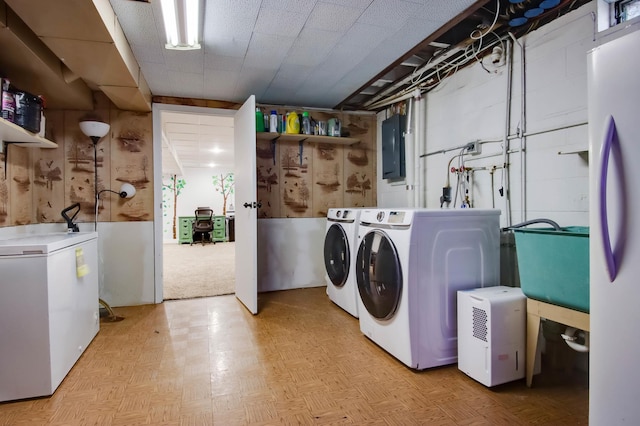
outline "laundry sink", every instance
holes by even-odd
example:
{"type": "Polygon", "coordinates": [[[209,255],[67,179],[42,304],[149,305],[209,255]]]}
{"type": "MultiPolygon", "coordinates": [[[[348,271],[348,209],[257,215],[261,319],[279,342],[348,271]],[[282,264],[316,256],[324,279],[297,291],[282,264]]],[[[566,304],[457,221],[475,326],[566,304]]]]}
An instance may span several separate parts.
{"type": "Polygon", "coordinates": [[[520,283],[523,293],[529,298],[556,305],[588,313],[590,308],[589,277],[589,227],[572,226],[560,228],[514,228],[520,283]]]}

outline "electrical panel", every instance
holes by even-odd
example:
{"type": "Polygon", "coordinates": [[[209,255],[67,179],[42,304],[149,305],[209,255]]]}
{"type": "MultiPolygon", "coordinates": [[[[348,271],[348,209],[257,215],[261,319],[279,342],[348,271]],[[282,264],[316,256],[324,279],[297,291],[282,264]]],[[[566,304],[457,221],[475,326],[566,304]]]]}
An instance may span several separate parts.
{"type": "Polygon", "coordinates": [[[405,129],[406,116],[397,114],[383,121],[382,126],[382,169],[383,179],[393,179],[404,178],[406,174],[405,169],[405,141],[404,137],[405,129]]]}

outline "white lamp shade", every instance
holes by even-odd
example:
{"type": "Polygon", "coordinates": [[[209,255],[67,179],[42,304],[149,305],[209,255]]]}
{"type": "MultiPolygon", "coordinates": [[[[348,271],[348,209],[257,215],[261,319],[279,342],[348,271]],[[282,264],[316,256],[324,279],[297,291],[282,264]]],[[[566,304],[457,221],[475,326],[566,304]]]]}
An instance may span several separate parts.
{"type": "Polygon", "coordinates": [[[86,136],[91,137],[98,137],[100,138],[105,136],[109,132],[110,126],[109,124],[97,121],[83,121],[79,123],[79,125],[81,130],[86,136]]]}
{"type": "Polygon", "coordinates": [[[135,195],[136,191],[135,187],[129,183],[123,183],[120,189],[120,194],[121,194],[125,193],[124,198],[131,198],[135,195]]]}

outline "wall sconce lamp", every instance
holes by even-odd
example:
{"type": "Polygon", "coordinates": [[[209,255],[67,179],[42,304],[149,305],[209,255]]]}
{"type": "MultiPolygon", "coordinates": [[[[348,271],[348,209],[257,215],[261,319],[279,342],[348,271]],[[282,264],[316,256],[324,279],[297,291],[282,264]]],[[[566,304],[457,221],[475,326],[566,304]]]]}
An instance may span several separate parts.
{"type": "Polygon", "coordinates": [[[97,196],[99,199],[99,195],[104,192],[110,192],[118,195],[122,198],[131,198],[135,195],[136,191],[135,187],[129,183],[123,183],[121,186],[119,193],[110,189],[106,189],[99,191],[97,196]]]}
{"type": "Polygon", "coordinates": [[[167,40],[165,47],[166,49],[183,50],[194,50],[202,48],[199,42],[201,14],[201,0],[161,0],[161,6],[167,40]]]}

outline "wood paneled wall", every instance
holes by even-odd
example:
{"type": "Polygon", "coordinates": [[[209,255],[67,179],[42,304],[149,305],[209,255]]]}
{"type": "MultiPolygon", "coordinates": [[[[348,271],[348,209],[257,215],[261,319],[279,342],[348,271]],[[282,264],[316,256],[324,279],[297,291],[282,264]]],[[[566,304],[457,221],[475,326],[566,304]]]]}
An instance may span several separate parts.
{"type": "Polygon", "coordinates": [[[95,92],[94,111],[46,110],[46,137],[59,145],[55,149],[27,148],[17,145],[9,145],[7,151],[0,156],[0,226],[11,226],[37,223],[64,222],[60,211],[78,201],[82,209],[76,218],[77,222],[93,222],[95,217],[94,178],[94,149],[92,141],[81,132],[78,123],[86,119],[102,121],[111,124],[110,132],[96,144],[97,158],[98,190],[110,189],[118,192],[123,182],[130,182],[136,189],[136,195],[130,199],[121,199],[118,195],[107,192],[101,194],[99,206],[99,221],[115,222],[120,221],[153,221],[153,163],[152,114],[118,110],[103,94],[95,92]],[[7,162],[6,178],[4,167],[5,154],[7,162]]]}
{"type": "MultiPolygon", "coordinates": [[[[338,207],[363,207],[376,205],[376,116],[356,113],[315,111],[311,110],[309,115],[317,121],[326,121],[330,118],[338,118],[341,122],[343,135],[358,139],[359,143],[352,145],[328,144],[312,142],[301,142],[257,140],[257,166],[258,170],[257,197],[262,204],[259,214],[259,218],[280,218],[325,217],[329,208],[338,207]]],[[[260,105],[265,114],[269,114],[271,110],[276,110],[280,115],[292,109],[260,105]]],[[[294,111],[301,115],[302,109],[294,111]]]]}

